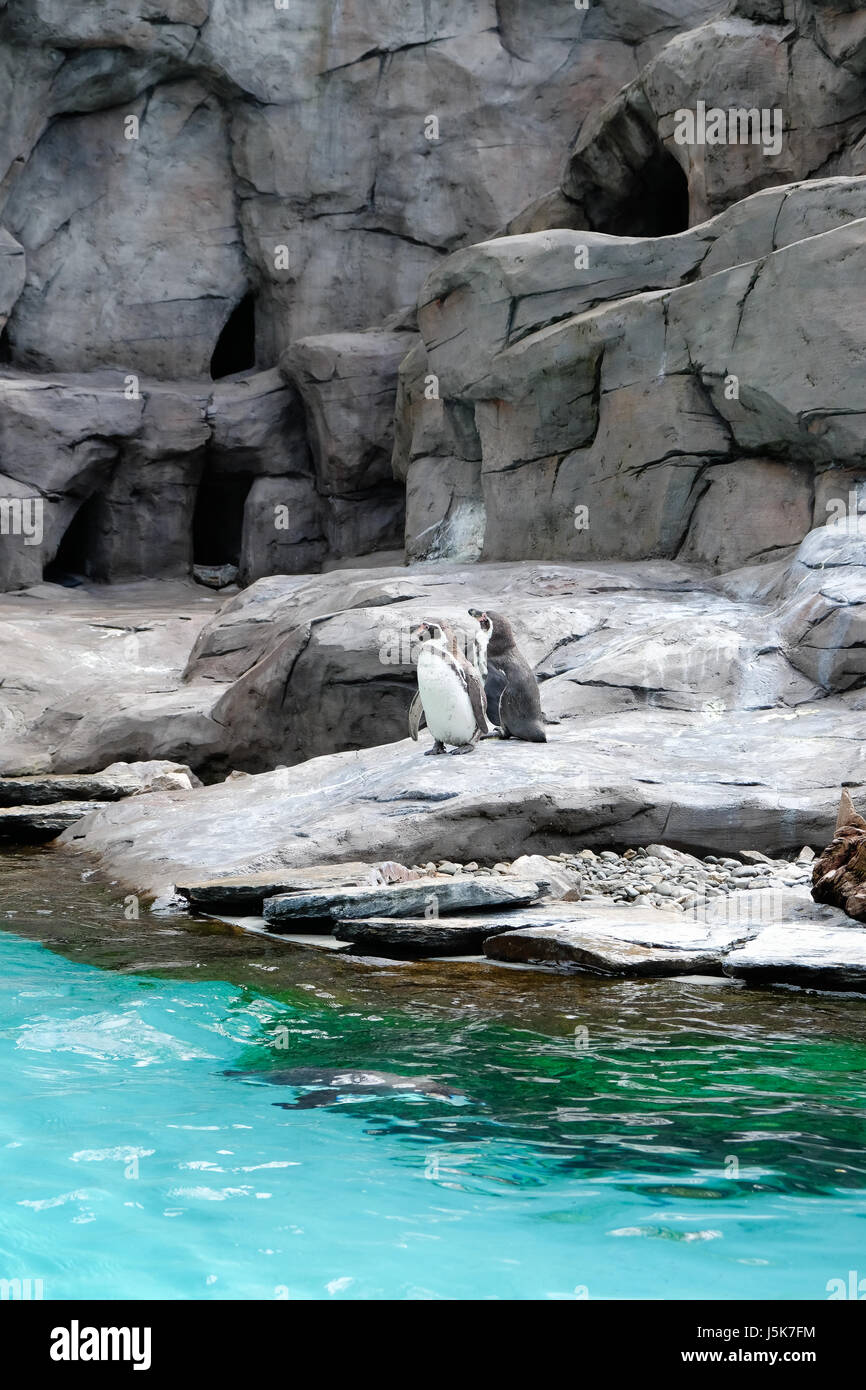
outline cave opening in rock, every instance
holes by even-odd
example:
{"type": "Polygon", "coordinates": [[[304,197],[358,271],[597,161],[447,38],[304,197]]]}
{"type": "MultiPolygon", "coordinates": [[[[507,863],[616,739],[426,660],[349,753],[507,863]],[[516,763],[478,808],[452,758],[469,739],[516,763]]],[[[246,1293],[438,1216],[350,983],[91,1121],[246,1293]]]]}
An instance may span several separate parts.
{"type": "Polygon", "coordinates": [[[8,322],[0,333],[0,366],[10,365],[12,362],[12,352],[11,343],[8,330],[8,322]]]}
{"type": "Polygon", "coordinates": [[[689,225],[689,193],[687,175],[670,152],[660,146],[643,167],[631,195],[619,205],[609,220],[597,229],[614,235],[627,236],[655,237],[671,235],[687,230],[689,225]]]}
{"type": "Polygon", "coordinates": [[[234,308],[221,332],[213,352],[210,365],[211,379],[216,380],[241,372],[254,370],[256,363],[255,336],[255,295],[249,291],[234,308]]]}
{"type": "Polygon", "coordinates": [[[53,559],[44,566],[43,577],[47,582],[64,583],[73,578],[95,578],[93,554],[99,510],[102,502],[101,494],[95,493],[79,506],[66,529],[53,559]]]}
{"type": "Polygon", "coordinates": [[[193,519],[193,561],[196,565],[219,566],[226,564],[238,565],[240,560],[245,502],[252,482],[252,475],[244,472],[219,472],[207,466],[199,485],[193,519]]]}

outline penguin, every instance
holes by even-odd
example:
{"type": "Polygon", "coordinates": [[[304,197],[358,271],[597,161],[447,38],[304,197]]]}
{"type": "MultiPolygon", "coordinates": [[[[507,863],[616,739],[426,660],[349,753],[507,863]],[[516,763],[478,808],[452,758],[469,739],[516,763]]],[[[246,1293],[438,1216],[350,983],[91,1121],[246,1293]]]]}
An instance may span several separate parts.
{"type": "Polygon", "coordinates": [[[273,1102],[281,1109],[303,1109],[332,1104],[343,1096],[378,1097],[404,1094],[429,1096],[447,1100],[465,1099],[464,1093],[430,1076],[413,1077],[387,1072],[356,1069],[349,1067],[339,1069],[302,1067],[285,1070],[273,1071],[253,1071],[227,1070],[224,1075],[241,1078],[254,1084],[266,1084],[291,1087],[302,1092],[294,1102],[273,1102]]]}
{"type": "Polygon", "coordinates": [[[512,737],[525,741],[547,742],[538,684],[529,663],[517,647],[511,625],[502,614],[470,608],[469,613],[480,624],[476,648],[479,666],[485,670],[485,690],[488,719],[502,731],[486,736],[507,738],[512,737]]]}
{"type": "Polygon", "coordinates": [[[488,731],[483,683],[478,671],[459,651],[453,631],[449,625],[439,620],[426,620],[415,631],[421,643],[417,665],[418,693],[410,709],[410,732],[416,740],[422,711],[434,740],[434,745],[425,756],[442,754],[446,745],[453,745],[452,753],[473,752],[476,739],[488,731]]]}

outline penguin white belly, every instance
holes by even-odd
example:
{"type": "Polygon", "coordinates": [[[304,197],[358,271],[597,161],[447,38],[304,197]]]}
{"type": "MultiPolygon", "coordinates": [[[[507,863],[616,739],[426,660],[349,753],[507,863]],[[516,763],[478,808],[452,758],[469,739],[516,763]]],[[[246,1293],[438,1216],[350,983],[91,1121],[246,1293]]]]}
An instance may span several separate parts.
{"type": "Polygon", "coordinates": [[[476,723],[468,693],[458,672],[449,660],[438,653],[422,648],[418,661],[418,684],[427,724],[431,734],[439,742],[459,746],[470,743],[476,730],[476,723]]]}

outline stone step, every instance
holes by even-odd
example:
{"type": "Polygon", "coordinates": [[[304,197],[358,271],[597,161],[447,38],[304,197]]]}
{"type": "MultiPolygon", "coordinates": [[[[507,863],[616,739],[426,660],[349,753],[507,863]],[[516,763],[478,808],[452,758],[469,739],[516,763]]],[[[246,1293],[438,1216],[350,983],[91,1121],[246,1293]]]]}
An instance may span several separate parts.
{"type": "Polygon", "coordinates": [[[727,954],[724,960],[725,974],[756,985],[781,984],[829,990],[866,992],[866,929],[858,926],[825,927],[817,924],[782,922],[769,925],[747,944],[727,954]]]}
{"type": "Polygon", "coordinates": [[[412,917],[374,917],[339,921],[332,934],[339,942],[351,942],[355,948],[365,953],[399,959],[408,957],[477,954],[486,939],[494,935],[518,929],[524,917],[519,908],[512,912],[505,908],[499,912],[486,912],[473,915],[450,915],[438,918],[412,917]]]}
{"type": "Polygon", "coordinates": [[[328,917],[337,920],[388,916],[417,918],[506,905],[517,906],[530,903],[540,893],[536,883],[500,875],[494,877],[468,876],[442,878],[428,877],[393,885],[327,888],[278,895],[265,899],[263,913],[269,923],[278,930],[281,922],[328,917]]]}
{"type": "Polygon", "coordinates": [[[341,864],[314,865],[300,869],[276,868],[255,872],[181,881],[175,884],[176,890],[191,906],[208,912],[219,911],[239,913],[253,911],[261,914],[264,899],[289,893],[370,884],[376,872],[375,865],[362,861],[352,861],[341,864]]]}
{"type": "Polygon", "coordinates": [[[536,965],[554,965],[560,970],[604,976],[662,976],[720,971],[721,957],[718,949],[708,944],[702,948],[690,949],[684,946],[654,946],[626,940],[600,930],[596,931],[588,924],[584,926],[554,927],[537,927],[522,931],[510,931],[485,939],[483,952],[491,960],[536,965]]]}

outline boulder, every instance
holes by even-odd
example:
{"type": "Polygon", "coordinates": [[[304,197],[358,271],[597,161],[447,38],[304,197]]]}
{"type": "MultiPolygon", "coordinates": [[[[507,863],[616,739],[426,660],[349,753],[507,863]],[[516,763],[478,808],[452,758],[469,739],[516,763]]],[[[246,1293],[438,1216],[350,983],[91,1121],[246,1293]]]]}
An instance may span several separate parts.
{"type": "Polygon", "coordinates": [[[323,526],[322,506],[312,478],[300,476],[265,476],[254,478],[244,504],[240,554],[240,578],[245,585],[271,574],[306,574],[319,568],[329,549],[323,526]]]}
{"type": "Polygon", "coordinates": [[[310,440],[319,490],[326,495],[347,495],[361,492],[391,477],[392,430],[398,366],[415,341],[414,335],[388,330],[369,330],[363,333],[339,333],[296,340],[281,357],[281,371],[298,391],[306,409],[310,440]]]}
{"type": "Polygon", "coordinates": [[[510,865],[510,871],[517,876],[535,880],[543,894],[547,897],[556,899],[563,898],[580,886],[580,875],[541,855],[521,855],[510,865]]]}
{"type": "Polygon", "coordinates": [[[469,757],[425,758],[426,734],[421,739],[315,758],[301,765],[178,794],[164,793],[111,805],[97,819],[87,818],[68,832],[64,843],[91,853],[104,870],[149,892],[166,893],[176,881],[270,867],[299,869],[312,862],[395,859],[410,864],[448,857],[492,864],[525,853],[555,854],[565,848],[641,845],[664,838],[701,852],[732,853],[746,840],[768,853],[795,850],[806,841],[825,842],[833,829],[840,776],[857,786],[859,742],[866,737],[865,715],[836,696],[793,716],[786,710],[702,714],[649,708],[574,720],[552,729],[546,745],[486,741],[469,757]],[[833,768],[834,785],[827,786],[827,768],[833,768]]]}
{"type": "Polygon", "coordinates": [[[734,15],[718,16],[673,38],[651,57],[639,74],[583,124],[568,158],[561,191],[586,219],[583,224],[623,235],[696,223],[751,193],[800,178],[863,173],[862,135],[863,93],[858,81],[866,35],[839,6],[751,4],[736,6],[734,15]],[[708,127],[704,135],[699,108],[722,113],[721,139],[708,127]],[[754,128],[749,115],[759,102],[765,121],[754,128]]]}
{"type": "Polygon", "coordinates": [[[856,513],[810,532],[801,544],[784,580],[778,585],[780,631],[791,663],[827,691],[843,691],[861,684],[866,674],[866,588],[863,565],[866,560],[866,520],[856,513]]]}

